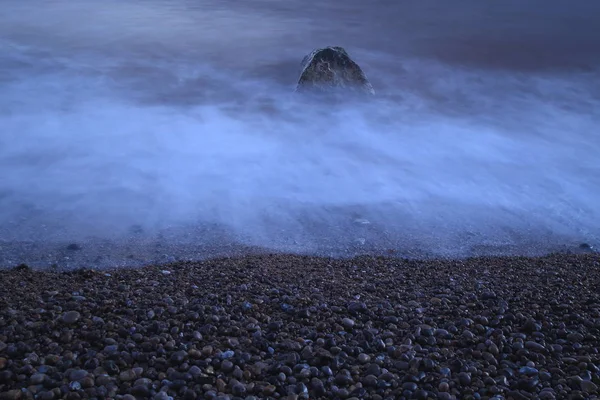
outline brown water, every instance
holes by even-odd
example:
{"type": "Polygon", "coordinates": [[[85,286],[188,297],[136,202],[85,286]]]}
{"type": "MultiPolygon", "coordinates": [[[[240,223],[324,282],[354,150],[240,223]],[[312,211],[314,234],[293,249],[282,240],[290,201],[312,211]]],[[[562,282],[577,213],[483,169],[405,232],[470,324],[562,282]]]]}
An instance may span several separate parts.
{"type": "Polygon", "coordinates": [[[315,1],[82,1],[0,0],[0,267],[22,262],[65,265],[114,263],[125,264],[225,254],[252,246],[274,250],[341,255],[394,249],[396,254],[458,256],[493,253],[542,253],[600,241],[600,141],[598,130],[600,119],[600,3],[592,1],[419,1],[331,2],[315,1]],[[370,104],[324,104],[303,102],[292,95],[302,58],[314,48],[329,45],[343,46],[364,70],[378,94],[370,104]],[[65,250],[72,241],[83,244],[80,251],[65,250]]]}

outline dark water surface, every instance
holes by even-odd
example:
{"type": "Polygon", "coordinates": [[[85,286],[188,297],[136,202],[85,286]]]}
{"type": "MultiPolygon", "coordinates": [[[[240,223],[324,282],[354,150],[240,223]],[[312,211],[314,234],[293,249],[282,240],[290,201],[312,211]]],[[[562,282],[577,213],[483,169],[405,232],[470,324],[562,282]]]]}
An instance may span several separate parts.
{"type": "Polygon", "coordinates": [[[139,264],[246,252],[254,249],[337,255],[394,250],[396,255],[460,257],[483,254],[540,254],[600,242],[600,4],[596,1],[363,1],[98,1],[0,0],[0,267],[24,262],[41,267],[53,264],[66,267],[139,264]],[[300,100],[293,93],[302,58],[314,48],[328,45],[343,45],[364,70],[378,94],[373,102],[330,105],[300,100]]]}

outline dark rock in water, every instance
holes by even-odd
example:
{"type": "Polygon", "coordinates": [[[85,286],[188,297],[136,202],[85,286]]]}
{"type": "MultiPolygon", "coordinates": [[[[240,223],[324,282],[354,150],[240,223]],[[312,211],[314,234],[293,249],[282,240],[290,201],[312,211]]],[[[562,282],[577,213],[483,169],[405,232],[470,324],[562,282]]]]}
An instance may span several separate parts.
{"type": "Polygon", "coordinates": [[[72,243],[67,246],[67,250],[74,251],[81,250],[82,248],[82,246],[76,243],[72,243]]]}
{"type": "Polygon", "coordinates": [[[20,264],[15,267],[14,268],[15,271],[30,271],[30,267],[26,264],[22,263],[23,264],[20,264]]]}
{"type": "Polygon", "coordinates": [[[296,92],[330,92],[337,89],[349,90],[357,93],[374,94],[374,89],[359,66],[352,60],[348,54],[342,47],[332,46],[324,48],[316,49],[302,60],[302,72],[297,85],[296,92]]]}
{"type": "Polygon", "coordinates": [[[581,243],[579,246],[579,250],[583,252],[592,253],[594,252],[594,247],[591,245],[587,243],[581,243]]]}

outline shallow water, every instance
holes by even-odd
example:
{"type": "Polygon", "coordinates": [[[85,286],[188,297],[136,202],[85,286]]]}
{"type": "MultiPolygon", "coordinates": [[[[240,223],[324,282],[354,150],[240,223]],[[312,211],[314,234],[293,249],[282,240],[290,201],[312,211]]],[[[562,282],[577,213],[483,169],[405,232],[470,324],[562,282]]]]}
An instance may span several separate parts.
{"type": "Polygon", "coordinates": [[[395,255],[459,257],[482,254],[536,254],[575,248],[581,243],[600,244],[600,134],[600,34],[600,4],[592,1],[483,2],[467,0],[349,2],[201,1],[0,1],[0,267],[18,264],[76,266],[135,264],[236,253],[254,249],[336,255],[393,251],[395,255]],[[377,92],[375,101],[330,105],[298,99],[293,93],[302,58],[316,46],[343,45],[365,72],[377,92]],[[66,250],[68,243],[81,243],[81,250],[66,250]]]}

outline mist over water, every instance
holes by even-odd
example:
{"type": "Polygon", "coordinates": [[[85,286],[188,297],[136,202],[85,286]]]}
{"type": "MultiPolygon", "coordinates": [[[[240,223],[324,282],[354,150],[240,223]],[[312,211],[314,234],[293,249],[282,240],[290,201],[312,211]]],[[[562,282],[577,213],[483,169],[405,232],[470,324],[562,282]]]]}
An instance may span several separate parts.
{"type": "Polygon", "coordinates": [[[18,264],[76,266],[137,264],[233,254],[253,248],[337,256],[394,250],[396,255],[459,257],[483,254],[537,254],[575,248],[581,243],[600,244],[600,34],[600,3],[582,0],[575,5],[560,1],[503,2],[443,1],[330,2],[208,1],[0,1],[0,267],[18,264]],[[365,72],[378,94],[374,100],[329,103],[297,97],[293,92],[303,57],[316,47],[342,45],[365,72]],[[69,243],[81,244],[81,250],[67,250],[69,243]]]}

